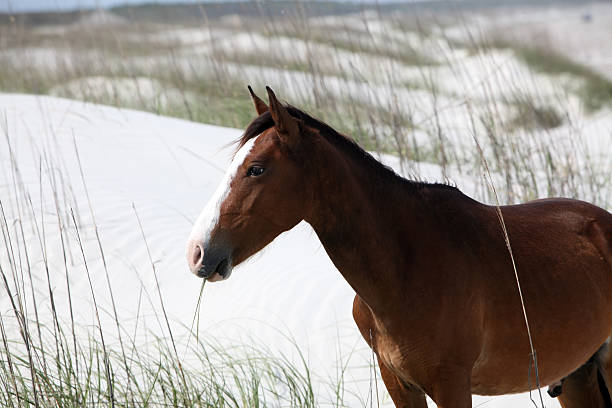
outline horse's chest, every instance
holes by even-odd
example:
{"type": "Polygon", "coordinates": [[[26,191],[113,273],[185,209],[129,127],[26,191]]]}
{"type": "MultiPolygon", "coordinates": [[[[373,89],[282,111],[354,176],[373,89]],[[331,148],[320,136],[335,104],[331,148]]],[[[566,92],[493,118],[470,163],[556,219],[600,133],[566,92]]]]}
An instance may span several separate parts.
{"type": "Polygon", "coordinates": [[[378,339],[376,345],[379,357],[384,363],[387,367],[394,371],[398,370],[402,367],[403,363],[403,358],[401,348],[398,344],[387,337],[382,337],[378,339]]]}
{"type": "Polygon", "coordinates": [[[412,377],[409,372],[409,368],[411,359],[411,346],[402,342],[399,342],[388,336],[380,336],[376,341],[376,348],[378,356],[385,366],[397,375],[405,380],[405,381],[412,382],[412,377]]]}
{"type": "Polygon", "coordinates": [[[430,342],[427,338],[419,336],[400,336],[396,337],[385,334],[379,332],[375,342],[376,350],[380,360],[388,369],[405,382],[414,385],[421,384],[424,377],[432,366],[433,361],[432,359],[433,355],[428,348],[430,342]]]}

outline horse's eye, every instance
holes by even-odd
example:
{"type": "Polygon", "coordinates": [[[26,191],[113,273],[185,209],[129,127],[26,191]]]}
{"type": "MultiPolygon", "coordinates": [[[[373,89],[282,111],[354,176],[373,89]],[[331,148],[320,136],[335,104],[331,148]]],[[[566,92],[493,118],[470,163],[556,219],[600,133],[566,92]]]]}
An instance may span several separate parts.
{"type": "Polygon", "coordinates": [[[250,166],[247,172],[247,176],[251,177],[255,177],[259,176],[264,173],[265,169],[264,167],[258,166],[250,166]]]}

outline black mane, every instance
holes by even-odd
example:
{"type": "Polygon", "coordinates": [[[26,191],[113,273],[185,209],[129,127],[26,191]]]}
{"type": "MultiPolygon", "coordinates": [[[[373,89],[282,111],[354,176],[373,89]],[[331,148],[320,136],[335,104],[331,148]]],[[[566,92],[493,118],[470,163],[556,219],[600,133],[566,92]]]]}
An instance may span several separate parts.
{"type": "MultiPolygon", "coordinates": [[[[311,116],[299,109],[288,104],[286,108],[290,115],[299,120],[305,125],[319,132],[328,142],[341,151],[356,159],[371,169],[380,173],[390,179],[407,183],[414,188],[425,187],[434,187],[447,188],[457,190],[456,187],[447,184],[435,183],[429,183],[409,180],[399,175],[392,169],[382,163],[362,148],[352,139],[340,133],[325,123],[311,116]]],[[[274,126],[274,121],[269,111],[266,111],[250,123],[241,137],[237,142],[240,149],[246,142],[262,133],[266,130],[274,126]]]]}

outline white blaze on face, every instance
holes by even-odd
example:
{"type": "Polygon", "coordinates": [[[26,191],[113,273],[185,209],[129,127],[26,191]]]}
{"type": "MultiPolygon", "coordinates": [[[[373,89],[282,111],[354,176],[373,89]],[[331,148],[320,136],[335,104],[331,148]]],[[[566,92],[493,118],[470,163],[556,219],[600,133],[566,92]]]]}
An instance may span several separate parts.
{"type": "MultiPolygon", "coordinates": [[[[243,163],[245,159],[253,148],[255,142],[258,137],[254,137],[248,141],[238,150],[218,187],[204,208],[193,227],[189,238],[188,242],[198,242],[202,244],[204,248],[210,239],[210,235],[217,224],[219,218],[221,206],[229,194],[230,190],[230,184],[236,175],[238,169],[243,163]]],[[[186,249],[189,251],[189,247],[186,249]]]]}

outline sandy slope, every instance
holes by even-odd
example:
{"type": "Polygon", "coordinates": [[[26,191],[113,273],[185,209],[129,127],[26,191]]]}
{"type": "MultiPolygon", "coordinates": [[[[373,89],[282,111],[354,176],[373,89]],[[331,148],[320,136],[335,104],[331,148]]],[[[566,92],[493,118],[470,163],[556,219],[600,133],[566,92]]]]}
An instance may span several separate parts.
{"type": "MultiPolygon", "coordinates": [[[[166,307],[179,337],[192,321],[201,281],[188,273],[184,256],[184,245],[193,221],[220,179],[232,150],[226,146],[239,136],[240,130],[204,125],[137,112],[54,98],[18,95],[0,95],[0,128],[8,130],[8,138],[2,137],[0,152],[0,195],[10,226],[20,217],[27,223],[22,195],[13,189],[13,177],[21,177],[39,216],[44,216],[46,242],[51,267],[51,279],[61,314],[67,319],[68,306],[65,300],[64,266],[53,200],[48,185],[52,175],[63,187],[59,200],[60,213],[64,215],[73,207],[77,215],[98,302],[108,310],[103,315],[103,327],[112,333],[109,294],[76,158],[75,144],[80,155],[86,182],[109,267],[110,278],[121,322],[130,325],[137,314],[139,294],[143,295],[140,313],[149,329],[164,333],[152,315],[160,307],[155,292],[154,278],[132,205],[137,209],[151,250],[166,307]],[[14,153],[19,173],[11,171],[10,151],[14,153]]],[[[307,354],[314,371],[321,377],[334,376],[339,348],[344,355],[355,349],[347,375],[347,390],[365,398],[369,383],[368,373],[362,366],[371,356],[353,324],[350,314],[353,292],[333,266],[309,226],[302,224],[281,236],[260,255],[238,268],[227,282],[205,287],[200,334],[233,343],[246,342],[253,336],[278,352],[295,353],[280,333],[292,335],[307,354]]],[[[65,238],[69,247],[68,268],[78,322],[83,325],[95,324],[91,298],[73,227],[67,222],[65,238]]],[[[27,239],[41,309],[49,308],[40,246],[35,239],[27,239]]],[[[474,406],[499,407],[531,406],[525,394],[511,397],[474,397],[474,406]]],[[[0,312],[5,313],[10,307],[4,289],[0,289],[0,312]]],[[[433,178],[439,177],[439,169],[425,166],[423,172],[433,178]]],[[[457,180],[459,186],[467,191],[474,189],[467,180],[457,180]]],[[[6,254],[1,250],[0,265],[7,267],[6,254]]],[[[558,406],[556,401],[547,400],[547,407],[558,406]]],[[[26,228],[28,237],[34,235],[33,229],[26,228]]]]}
{"type": "Polygon", "coordinates": [[[496,36],[514,40],[527,45],[536,45],[544,49],[549,48],[561,53],[574,60],[591,67],[609,78],[612,78],[612,44],[609,40],[610,30],[610,23],[612,19],[612,5],[608,2],[586,1],[584,3],[571,6],[539,6],[534,2],[534,7],[506,8],[489,12],[475,13],[474,23],[481,25],[484,31],[496,36]]]}

